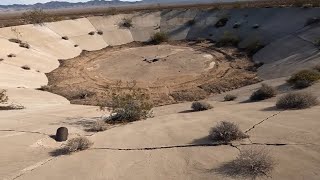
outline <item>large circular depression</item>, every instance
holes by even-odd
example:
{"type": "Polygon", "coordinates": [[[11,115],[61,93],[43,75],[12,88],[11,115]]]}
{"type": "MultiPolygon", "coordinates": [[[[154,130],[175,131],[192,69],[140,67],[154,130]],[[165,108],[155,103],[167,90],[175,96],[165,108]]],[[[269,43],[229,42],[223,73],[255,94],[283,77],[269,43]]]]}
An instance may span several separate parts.
{"type": "Polygon", "coordinates": [[[86,65],[88,71],[96,71],[100,77],[110,80],[132,81],[135,80],[139,84],[144,84],[148,86],[158,85],[169,86],[173,83],[183,83],[191,80],[213,68],[215,63],[213,56],[209,54],[196,51],[191,48],[178,46],[166,45],[157,45],[153,46],[137,47],[122,49],[116,51],[110,52],[96,58],[96,61],[91,61],[86,65]]]}
{"type": "Polygon", "coordinates": [[[67,60],[62,60],[60,67],[48,74],[49,84],[49,91],[66,97],[73,103],[94,105],[109,101],[108,92],[121,81],[124,86],[128,82],[134,82],[135,86],[146,90],[151,96],[151,98],[156,105],[170,104],[181,101],[190,101],[202,99],[213,93],[217,93],[239,87],[256,82],[256,74],[248,70],[252,65],[248,57],[244,54],[233,48],[227,48],[223,49],[214,47],[213,44],[206,42],[193,43],[183,42],[174,42],[176,43],[157,45],[144,45],[140,43],[133,43],[125,45],[113,47],[109,47],[98,51],[90,52],[84,52],[79,56],[75,58],[67,60]]]}

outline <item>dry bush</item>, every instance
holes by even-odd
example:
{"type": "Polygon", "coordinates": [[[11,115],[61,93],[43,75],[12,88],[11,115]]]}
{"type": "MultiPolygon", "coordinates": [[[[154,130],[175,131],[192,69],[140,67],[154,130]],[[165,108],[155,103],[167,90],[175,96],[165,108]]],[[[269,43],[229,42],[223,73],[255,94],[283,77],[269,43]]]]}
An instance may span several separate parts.
{"type": "Polygon", "coordinates": [[[208,94],[203,90],[201,89],[194,89],[190,90],[184,90],[171,92],[169,95],[176,101],[178,102],[193,101],[198,101],[206,98],[208,94]]]}
{"type": "Polygon", "coordinates": [[[111,94],[111,107],[109,108],[111,112],[111,116],[109,116],[106,120],[107,123],[112,123],[110,124],[118,123],[122,123],[131,122],[151,117],[153,105],[150,99],[150,96],[143,89],[137,88],[136,89],[135,84],[131,86],[127,85],[126,89],[124,90],[120,88],[120,85],[117,86],[111,94]]]}
{"type": "Polygon", "coordinates": [[[74,47],[78,47],[80,45],[76,44],[75,43],[74,47]]]}
{"type": "Polygon", "coordinates": [[[0,103],[7,103],[8,99],[7,92],[6,90],[0,90],[0,103]]]}
{"type": "Polygon", "coordinates": [[[192,26],[195,25],[196,21],[193,19],[186,22],[187,27],[188,26],[192,26]]]}
{"type": "Polygon", "coordinates": [[[228,94],[224,97],[224,101],[233,101],[238,97],[236,95],[228,94]]]}
{"type": "Polygon", "coordinates": [[[96,32],[92,31],[87,34],[89,35],[95,35],[95,33],[96,32]]]}
{"type": "Polygon", "coordinates": [[[99,35],[103,35],[105,33],[101,30],[98,30],[97,33],[99,35]]]}
{"type": "Polygon", "coordinates": [[[26,70],[30,70],[31,68],[27,65],[25,65],[21,67],[22,69],[26,70]]]}
{"type": "Polygon", "coordinates": [[[119,26],[123,28],[129,28],[133,27],[132,19],[127,18],[123,18],[122,20],[123,21],[119,23],[119,26]]]}
{"type": "Polygon", "coordinates": [[[313,106],[315,106],[319,104],[319,102],[317,99],[317,97],[310,93],[304,92],[291,92],[293,93],[289,93],[279,98],[277,102],[276,103],[276,107],[280,109],[304,109],[309,108],[313,106]]]}
{"type": "Polygon", "coordinates": [[[320,21],[320,17],[311,17],[313,18],[308,18],[305,24],[305,26],[308,26],[319,23],[320,21]]]}
{"type": "Polygon", "coordinates": [[[320,64],[319,64],[315,66],[312,68],[320,73],[320,64]]]}
{"type": "Polygon", "coordinates": [[[320,47],[320,37],[319,37],[315,40],[314,41],[315,46],[320,47]]]}
{"type": "Polygon", "coordinates": [[[60,149],[63,154],[70,154],[74,152],[82,151],[90,148],[93,144],[88,138],[84,137],[75,137],[77,138],[73,138],[69,140],[68,140],[67,144],[61,149],[60,149]]]}
{"type": "Polygon", "coordinates": [[[69,98],[73,100],[76,99],[85,99],[89,97],[91,97],[95,95],[95,92],[89,91],[90,90],[80,89],[76,89],[75,91],[68,95],[68,97],[71,97],[69,98]]]}
{"type": "Polygon", "coordinates": [[[30,49],[30,45],[26,42],[22,42],[18,45],[23,48],[30,49]]]}
{"type": "Polygon", "coordinates": [[[45,91],[49,91],[48,92],[52,89],[49,89],[52,87],[48,85],[44,85],[39,88],[36,89],[38,90],[45,91]]]}
{"type": "Polygon", "coordinates": [[[7,57],[11,58],[16,57],[16,55],[12,53],[7,56],[7,57]]]}
{"type": "Polygon", "coordinates": [[[270,86],[266,84],[262,84],[262,85],[257,91],[253,92],[251,96],[250,95],[250,100],[253,101],[259,101],[271,98],[276,96],[277,93],[274,87],[270,86]]]}
{"type": "Polygon", "coordinates": [[[191,106],[191,107],[193,111],[203,111],[208,110],[213,108],[214,107],[210,104],[206,102],[202,101],[195,101],[197,102],[193,102],[191,106]]]}
{"type": "Polygon", "coordinates": [[[31,10],[27,12],[23,13],[22,17],[23,17],[24,22],[28,23],[29,24],[44,25],[45,22],[47,22],[51,21],[51,19],[48,14],[41,9],[35,9],[31,10]]]}
{"type": "Polygon", "coordinates": [[[215,27],[217,28],[224,27],[227,23],[229,21],[229,17],[225,16],[223,17],[222,17],[216,22],[215,27]]]}
{"type": "Polygon", "coordinates": [[[223,36],[217,41],[216,45],[220,47],[223,46],[237,46],[240,41],[240,38],[235,34],[227,31],[225,32],[224,32],[223,36]]]}
{"type": "Polygon", "coordinates": [[[234,24],[233,27],[235,29],[239,28],[241,25],[242,24],[238,22],[234,24]]]}
{"type": "Polygon", "coordinates": [[[10,40],[8,41],[19,44],[23,42],[22,41],[18,39],[14,38],[12,38],[7,40],[10,40]]]}
{"type": "Polygon", "coordinates": [[[263,176],[269,177],[276,164],[273,159],[270,155],[269,152],[264,149],[245,149],[247,150],[242,150],[239,155],[236,159],[229,162],[223,164],[214,171],[218,172],[218,173],[229,177],[245,179],[252,179],[254,180],[260,177],[265,177],[263,176]]]}
{"type": "Polygon", "coordinates": [[[259,24],[255,24],[251,27],[254,29],[256,29],[260,28],[260,25],[259,24]]]}
{"type": "Polygon", "coordinates": [[[65,40],[69,40],[68,36],[63,36],[62,39],[65,40]]]}
{"type": "Polygon", "coordinates": [[[266,46],[264,45],[259,41],[261,40],[255,40],[250,43],[244,48],[247,53],[252,56],[253,55],[266,46]]]}
{"type": "Polygon", "coordinates": [[[165,42],[169,41],[168,40],[168,35],[166,33],[162,32],[158,32],[154,34],[151,36],[151,43],[154,44],[159,44],[165,42]]]}
{"type": "Polygon", "coordinates": [[[97,121],[94,123],[92,125],[88,130],[88,131],[93,132],[99,132],[104,131],[108,129],[108,125],[103,121],[99,120],[100,121],[97,121]]]}
{"type": "Polygon", "coordinates": [[[118,14],[120,12],[116,9],[118,8],[112,7],[108,8],[107,11],[103,14],[106,16],[118,14]]]}
{"type": "Polygon", "coordinates": [[[319,80],[320,80],[320,72],[313,70],[302,70],[292,75],[287,81],[288,83],[292,85],[296,88],[300,88],[299,89],[308,87],[309,86],[310,86],[319,80]]]}
{"type": "Polygon", "coordinates": [[[223,121],[221,122],[211,129],[210,134],[210,136],[213,141],[220,142],[228,142],[241,139],[248,138],[249,136],[242,132],[237,125],[231,122],[223,121]]]}

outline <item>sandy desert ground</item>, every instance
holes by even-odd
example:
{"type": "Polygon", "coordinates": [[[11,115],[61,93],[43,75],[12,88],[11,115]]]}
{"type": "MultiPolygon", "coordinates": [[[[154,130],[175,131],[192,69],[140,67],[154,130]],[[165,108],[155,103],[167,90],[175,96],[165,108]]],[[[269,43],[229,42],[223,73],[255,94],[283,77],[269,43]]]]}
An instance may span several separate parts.
{"type": "MultiPolygon", "coordinates": [[[[221,165],[234,159],[245,149],[264,149],[270,153],[275,163],[273,171],[260,179],[317,180],[320,176],[320,120],[320,106],[299,110],[280,110],[275,107],[277,99],[290,92],[299,91],[313,93],[319,100],[320,92],[320,82],[302,90],[293,89],[286,81],[290,75],[303,69],[309,69],[320,63],[320,52],[314,41],[320,37],[320,21],[310,24],[305,23],[311,18],[320,18],[320,8],[291,8],[253,8],[218,10],[201,10],[197,9],[171,10],[103,16],[92,16],[84,18],[45,23],[44,25],[25,25],[0,28],[0,89],[6,89],[10,104],[23,105],[25,109],[17,110],[0,110],[0,179],[49,179],[210,179],[242,179],[224,174],[218,171],[221,165]],[[105,132],[90,132],[86,129],[96,122],[109,115],[109,111],[102,111],[96,106],[92,106],[95,100],[104,97],[96,95],[94,100],[86,97],[79,100],[68,97],[73,88],[77,87],[91,90],[98,93],[109,87],[107,85],[118,80],[136,80],[138,85],[149,90],[156,86],[161,88],[154,92],[164,95],[172,101],[165,101],[167,105],[153,107],[153,117],[143,120],[124,124],[110,125],[105,132]],[[68,155],[55,156],[52,152],[64,146],[65,142],[56,142],[54,136],[57,129],[63,126],[69,129],[69,138],[84,136],[94,143],[89,149],[68,155]],[[230,121],[236,123],[249,138],[216,145],[208,136],[210,129],[221,121],[230,121]],[[179,90],[190,92],[195,96],[201,91],[205,91],[205,100],[214,107],[210,110],[198,112],[189,111],[193,102],[176,100],[170,92],[179,90]],[[248,98],[263,82],[274,87],[278,93],[275,97],[257,102],[248,102],[248,98]],[[199,49],[200,45],[212,45],[226,33],[231,32],[239,37],[238,49],[229,47],[218,47],[199,49]],[[167,32],[170,41],[159,45],[146,44],[155,32],[167,32]],[[245,54],[244,47],[257,41],[265,46],[252,56],[245,54]],[[118,26],[124,18],[131,18],[133,25],[130,29],[118,26]],[[36,89],[48,85],[56,85],[56,94],[36,89]],[[29,49],[21,47],[17,43],[9,42],[13,38],[17,38],[31,45],[29,49]],[[238,97],[235,101],[227,102],[223,101],[225,94],[234,94],[238,97]],[[217,28],[215,24],[224,17],[228,17],[227,23],[222,27],[217,28]],[[249,68],[260,62],[265,65],[253,70],[249,68]],[[241,28],[234,29],[235,23],[241,23],[241,28]],[[103,30],[103,34],[88,34],[103,30]],[[20,68],[27,65],[30,69],[20,68]],[[194,24],[187,23],[194,19],[194,24]]],[[[164,100],[163,95],[156,98],[164,100]]]]}

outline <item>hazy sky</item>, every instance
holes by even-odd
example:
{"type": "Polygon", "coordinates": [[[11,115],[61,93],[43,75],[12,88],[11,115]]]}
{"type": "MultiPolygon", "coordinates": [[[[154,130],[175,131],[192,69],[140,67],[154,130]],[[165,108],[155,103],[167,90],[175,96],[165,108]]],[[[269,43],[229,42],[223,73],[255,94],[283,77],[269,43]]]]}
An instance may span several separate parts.
{"type": "MultiPolygon", "coordinates": [[[[49,2],[53,0],[0,0],[0,5],[18,4],[33,4],[41,2],[42,3],[49,2]]],[[[89,0],[58,0],[56,1],[61,1],[76,2],[85,2],[89,0]]],[[[135,0],[122,0],[125,1],[137,1],[135,0]]]]}

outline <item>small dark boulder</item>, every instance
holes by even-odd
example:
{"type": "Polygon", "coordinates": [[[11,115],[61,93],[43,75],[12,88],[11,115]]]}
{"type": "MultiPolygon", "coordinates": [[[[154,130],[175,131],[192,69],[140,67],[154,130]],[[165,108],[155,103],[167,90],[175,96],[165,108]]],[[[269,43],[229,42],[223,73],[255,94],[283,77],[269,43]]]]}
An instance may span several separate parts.
{"type": "Polygon", "coordinates": [[[55,140],[59,142],[66,141],[68,138],[68,129],[65,127],[61,127],[59,128],[58,128],[56,133],[55,140]]]}

